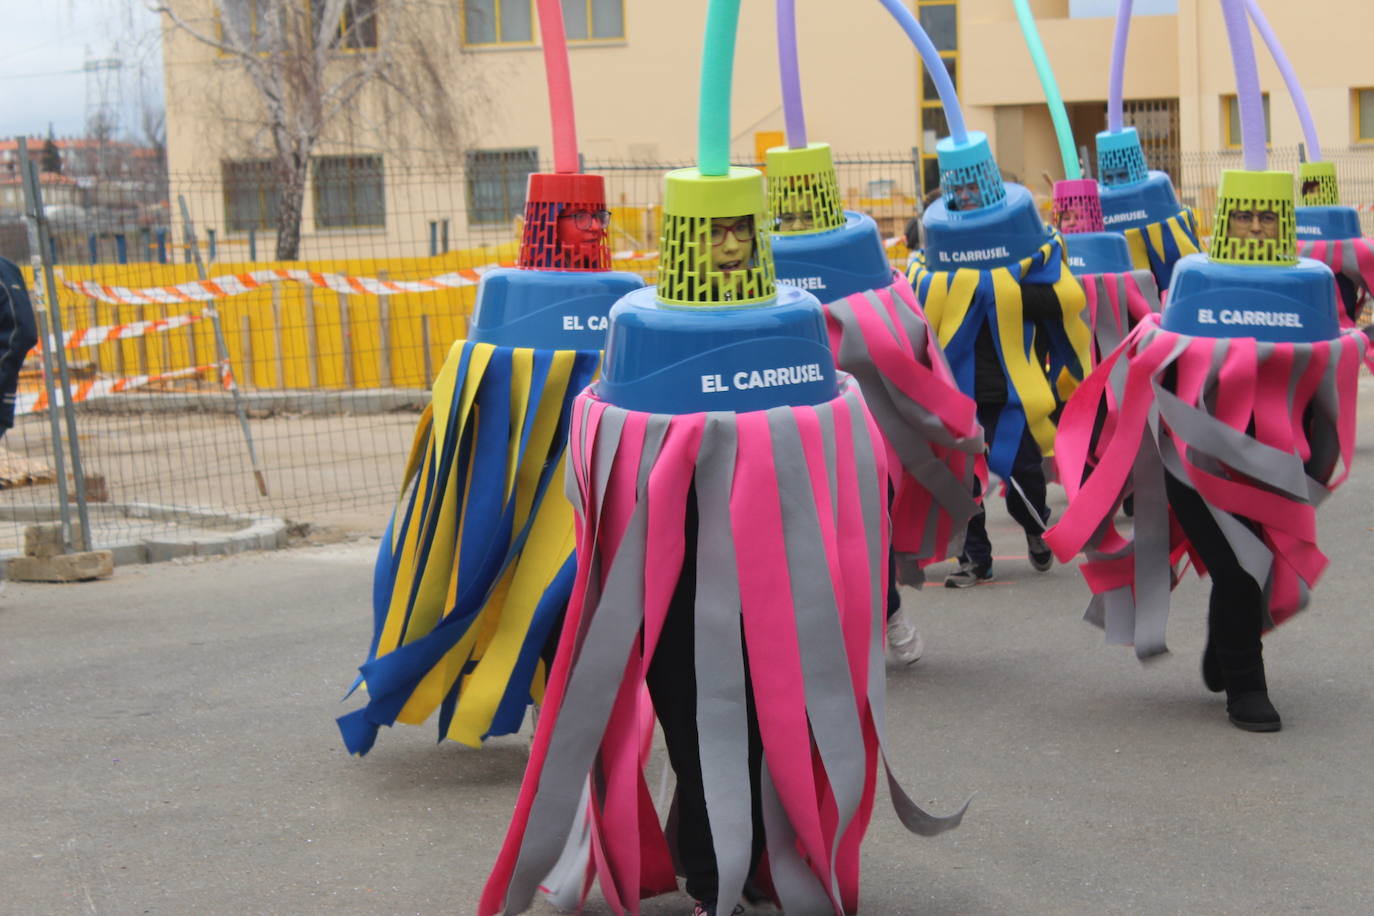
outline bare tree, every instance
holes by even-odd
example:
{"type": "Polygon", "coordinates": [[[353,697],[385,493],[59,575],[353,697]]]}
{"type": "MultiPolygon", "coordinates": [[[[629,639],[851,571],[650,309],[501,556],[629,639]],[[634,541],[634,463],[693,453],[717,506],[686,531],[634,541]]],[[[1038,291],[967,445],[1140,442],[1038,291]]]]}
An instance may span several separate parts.
{"type": "Polygon", "coordinates": [[[383,111],[395,105],[412,110],[416,122],[441,145],[456,146],[463,108],[450,93],[453,34],[434,26],[452,16],[454,4],[433,0],[145,0],[174,27],[215,50],[247,78],[254,91],[253,132],[270,157],[279,193],[276,258],[290,261],[298,256],[305,189],[312,153],[335,129],[358,119],[365,93],[377,92],[383,111]],[[212,20],[194,18],[191,11],[208,6],[214,7],[212,20]]]}

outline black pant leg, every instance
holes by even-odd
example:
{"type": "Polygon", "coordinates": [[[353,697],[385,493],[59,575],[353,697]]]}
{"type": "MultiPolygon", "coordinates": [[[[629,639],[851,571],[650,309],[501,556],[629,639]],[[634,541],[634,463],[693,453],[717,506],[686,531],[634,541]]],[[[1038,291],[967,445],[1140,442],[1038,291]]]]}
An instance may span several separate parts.
{"type": "MultiPolygon", "coordinates": [[[[959,558],[961,562],[970,562],[984,569],[990,569],[992,562],[992,547],[986,526],[985,501],[979,504],[976,514],[970,518],[967,526],[963,550],[959,558]]],[[[975,499],[982,493],[981,482],[975,478],[973,492],[975,499]]]]}
{"type": "Polygon", "coordinates": [[[1029,534],[1042,534],[1050,514],[1047,502],[1047,482],[1043,467],[1043,459],[1038,445],[1028,430],[1024,430],[1013,465],[1012,477],[1022,493],[1017,493],[1014,487],[1008,485],[1006,497],[1008,511],[1012,518],[1029,534]]]}
{"type": "MultiPolygon", "coordinates": [[[[696,899],[710,903],[717,899],[718,873],[705,798],[697,723],[695,661],[696,548],[698,533],[698,517],[694,490],[689,496],[683,566],[646,679],[677,782],[677,810],[675,842],[679,862],[686,877],[686,891],[696,899]]],[[[749,872],[754,873],[764,848],[764,835],[759,784],[762,747],[746,655],[745,666],[753,839],[749,872]]]]}
{"type": "Polygon", "coordinates": [[[1254,651],[1260,647],[1263,613],[1263,593],[1260,584],[1243,569],[1199,494],[1171,474],[1166,474],[1166,491],[1170,504],[1184,531],[1207,567],[1212,583],[1209,605],[1209,636],[1214,648],[1223,652],[1237,653],[1254,651]]]}

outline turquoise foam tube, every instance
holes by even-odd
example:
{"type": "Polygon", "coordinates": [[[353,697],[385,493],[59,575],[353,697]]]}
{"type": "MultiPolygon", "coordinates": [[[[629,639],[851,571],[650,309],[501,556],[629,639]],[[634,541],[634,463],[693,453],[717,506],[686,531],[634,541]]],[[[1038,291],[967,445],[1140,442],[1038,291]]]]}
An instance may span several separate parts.
{"type": "Polygon", "coordinates": [[[1027,0],[1013,0],[1024,39],[1043,89],[1054,126],[1063,162],[1066,180],[1079,180],[1082,174],[1063,98],[1051,67],[1027,0]]]}
{"type": "Polygon", "coordinates": [[[730,172],[730,117],[733,68],[741,0],[711,0],[707,13],[701,80],[698,131],[698,167],[701,175],[722,177],[730,172]]]}

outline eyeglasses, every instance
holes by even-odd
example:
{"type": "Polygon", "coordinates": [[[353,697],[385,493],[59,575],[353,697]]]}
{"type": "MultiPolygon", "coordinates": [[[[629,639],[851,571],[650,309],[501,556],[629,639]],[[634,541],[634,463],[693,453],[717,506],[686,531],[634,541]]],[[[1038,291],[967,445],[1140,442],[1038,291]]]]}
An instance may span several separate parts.
{"type": "Polygon", "coordinates": [[[814,224],[814,216],[812,211],[799,211],[795,212],[785,212],[778,215],[776,223],[780,226],[799,223],[809,225],[814,224]]]}
{"type": "Polygon", "coordinates": [[[724,244],[727,231],[738,241],[745,242],[752,240],[755,236],[755,229],[752,217],[744,217],[731,224],[712,222],[710,229],[710,238],[713,246],[724,244]]]}
{"type": "Polygon", "coordinates": [[[1258,211],[1248,210],[1233,210],[1229,215],[1230,221],[1234,223],[1251,223],[1257,218],[1262,226],[1271,227],[1278,224],[1279,216],[1275,211],[1269,210],[1258,211]]]}
{"type": "Polygon", "coordinates": [[[593,210],[579,209],[560,214],[560,218],[567,218],[572,219],[577,229],[584,230],[600,229],[609,224],[610,210],[593,210]]]}

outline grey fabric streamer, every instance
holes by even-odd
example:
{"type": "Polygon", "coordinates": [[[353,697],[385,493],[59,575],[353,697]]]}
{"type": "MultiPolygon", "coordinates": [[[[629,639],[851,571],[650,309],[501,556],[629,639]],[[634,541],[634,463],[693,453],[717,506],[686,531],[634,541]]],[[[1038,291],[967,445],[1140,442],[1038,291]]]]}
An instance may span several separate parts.
{"type": "Polygon", "coordinates": [[[718,871],[718,900],[730,902],[739,898],[748,875],[752,830],[745,672],[739,588],[729,505],[736,459],[737,438],[733,416],[712,414],[707,418],[695,473],[700,535],[697,545],[695,629],[698,740],[704,792],[718,871]]]}
{"type": "Polygon", "coordinates": [[[505,912],[513,915],[529,908],[539,883],[556,862],[576,816],[576,803],[598,750],[632,644],[638,638],[643,619],[645,538],[648,512],[646,468],[651,466],[661,447],[668,418],[654,416],[647,429],[637,488],[638,500],[608,576],[605,591],[590,611],[586,637],[570,672],[562,705],[555,723],[538,786],[507,893],[505,912]]]}
{"type": "MultiPolygon", "coordinates": [[[[868,408],[908,474],[930,492],[936,503],[952,517],[955,528],[962,527],[977,511],[977,505],[971,494],[972,479],[961,479],[933,452],[932,444],[976,456],[982,453],[984,446],[982,435],[959,438],[952,436],[939,418],[911,399],[877,369],[851,304],[843,298],[828,305],[829,311],[842,326],[841,346],[836,355],[838,365],[858,381],[868,408]]],[[[915,313],[899,308],[903,324],[899,332],[905,335],[916,353],[926,353],[928,328],[915,313]]],[[[869,291],[863,294],[896,337],[898,330],[892,328],[887,311],[875,293],[869,291]]],[[[927,527],[922,544],[932,544],[934,524],[927,527]]],[[[924,551],[919,559],[930,558],[924,551]]]]}
{"type": "MultiPolygon", "coordinates": [[[[813,738],[836,800],[838,823],[828,865],[833,877],[839,843],[860,804],[867,770],[858,703],[854,694],[836,597],[823,542],[813,534],[822,528],[814,503],[814,494],[794,414],[790,411],[770,412],[769,419],[784,531],[805,532],[805,536],[787,539],[785,547],[803,676],[806,708],[813,738]]],[[[838,884],[831,883],[832,896],[839,898],[838,884]]],[[[759,657],[759,664],[768,664],[767,657],[759,657]]],[[[771,646],[751,647],[766,652],[771,646]]],[[[877,524],[880,518],[865,514],[877,524]]]]}
{"type": "Polygon", "coordinates": [[[834,906],[829,895],[817,877],[806,864],[798,851],[796,834],[783,808],[765,759],[762,765],[760,776],[761,802],[771,877],[784,913],[802,916],[834,916],[834,906]]]}
{"type": "Polygon", "coordinates": [[[572,911],[580,905],[590,858],[590,824],[588,813],[590,798],[589,788],[585,783],[573,825],[558,861],[550,872],[541,883],[548,901],[562,911],[572,911]]]}
{"type": "MultiPolygon", "coordinates": [[[[1143,660],[1167,652],[1166,635],[1170,592],[1173,586],[1170,563],[1170,525],[1163,464],[1157,447],[1153,441],[1144,441],[1133,463],[1132,477],[1135,489],[1136,559],[1135,591],[1136,609],[1133,615],[1133,639],[1136,657],[1143,660]]],[[[1152,440],[1157,436],[1158,415],[1152,410],[1147,435],[1152,440]]]]}
{"type": "Polygon", "coordinates": [[[1152,273],[1147,269],[1138,269],[1123,273],[1099,274],[1092,277],[1097,293],[1098,317],[1096,322],[1090,322],[1086,306],[1082,314],[1084,322],[1092,328],[1097,353],[1104,355],[1111,353],[1120,345],[1135,324],[1129,312],[1126,277],[1134,278],[1139,289],[1148,302],[1152,311],[1158,313],[1161,309],[1157,284],[1152,273]],[[1117,296],[1116,315],[1109,320],[1104,314],[1104,308],[1111,308],[1111,300],[1108,294],[1108,284],[1114,285],[1117,296]]]}

